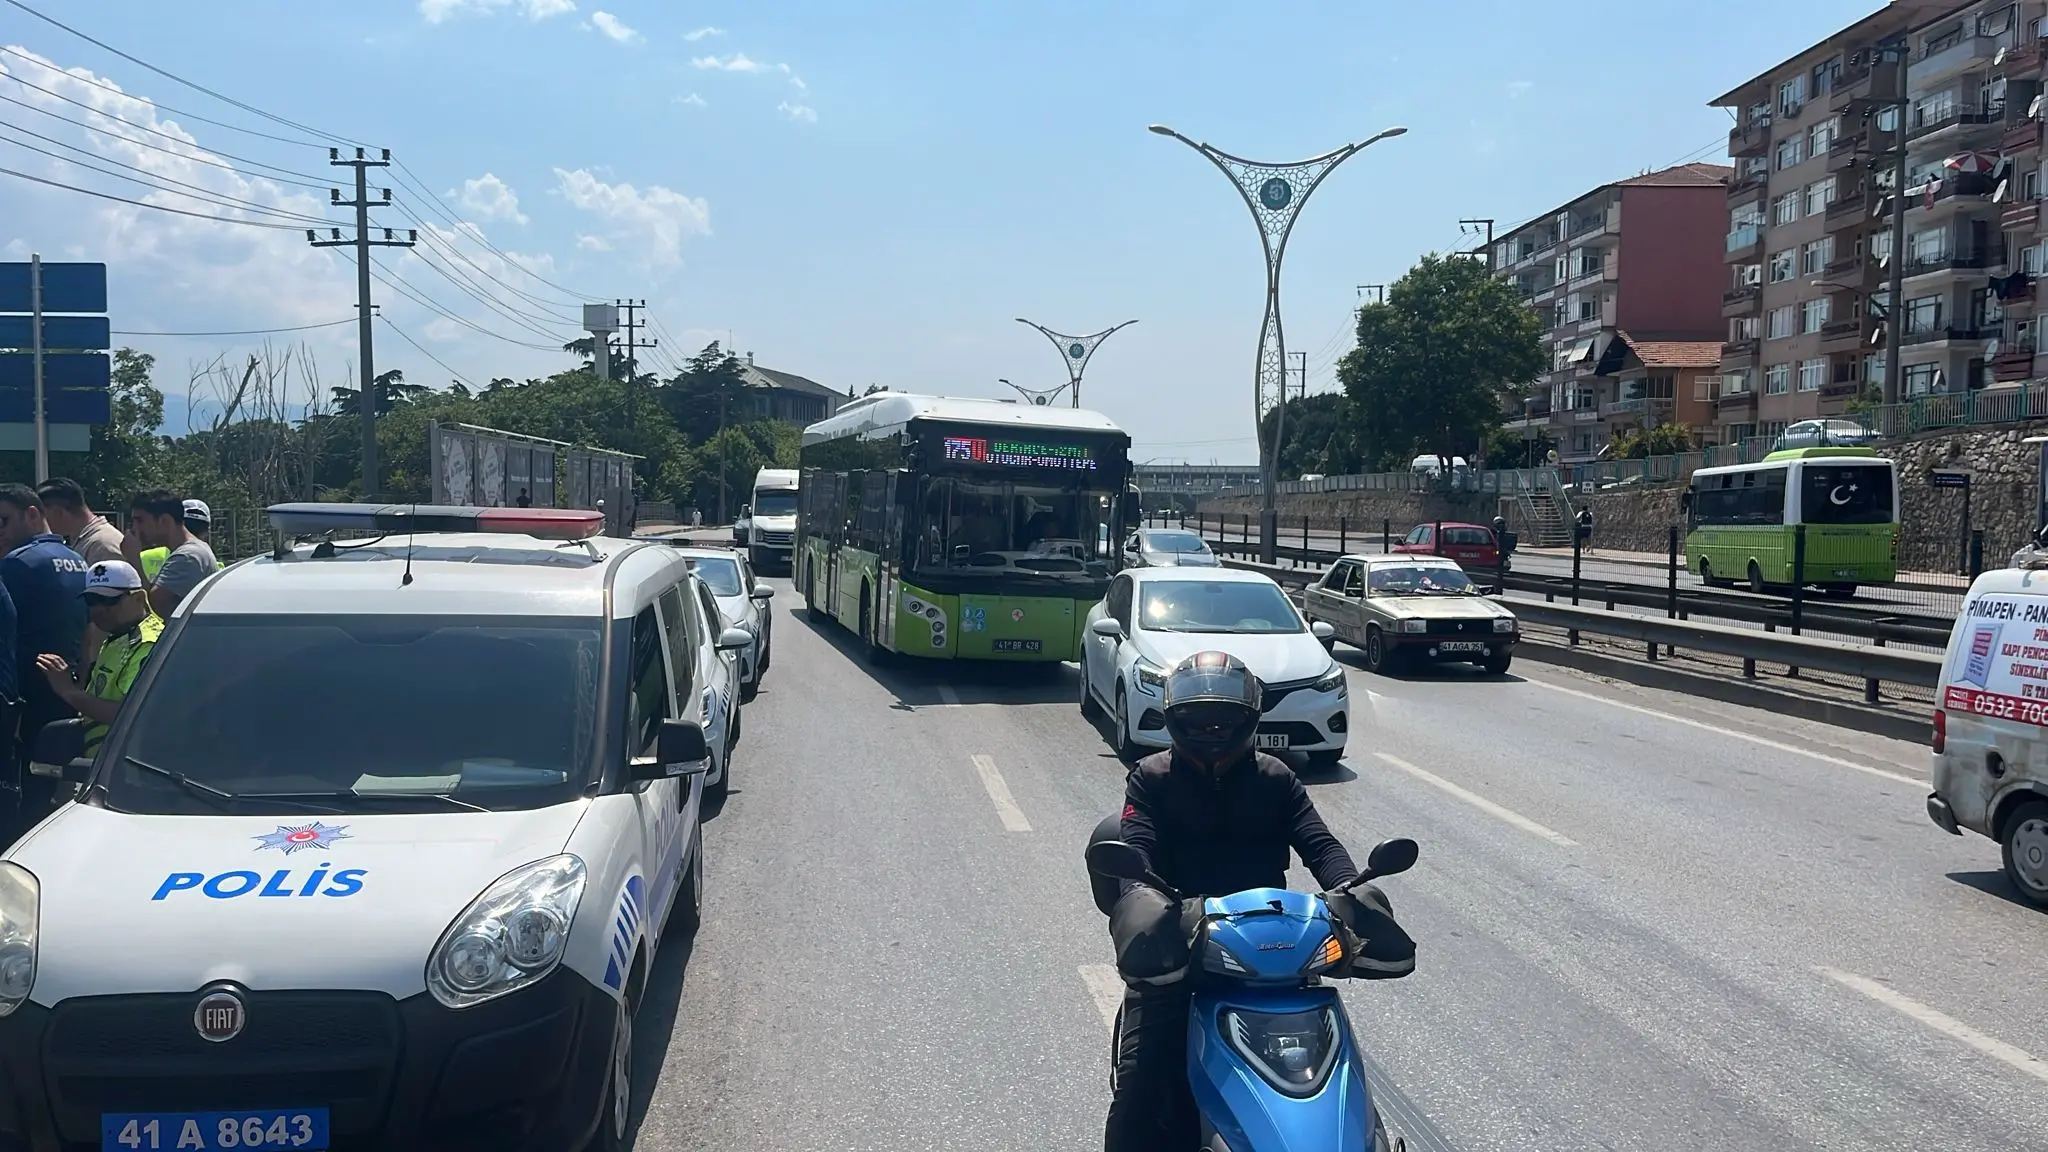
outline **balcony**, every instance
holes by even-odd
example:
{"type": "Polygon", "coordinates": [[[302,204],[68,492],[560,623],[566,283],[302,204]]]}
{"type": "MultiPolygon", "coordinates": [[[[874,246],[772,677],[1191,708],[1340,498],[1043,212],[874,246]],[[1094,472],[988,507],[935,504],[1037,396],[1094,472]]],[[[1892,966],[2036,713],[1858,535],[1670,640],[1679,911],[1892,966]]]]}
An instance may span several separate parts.
{"type": "Polygon", "coordinates": [[[1860,225],[1867,219],[1870,210],[1869,202],[1864,192],[1859,189],[1839,197],[1829,204],[1825,212],[1825,225],[1828,231],[1835,231],[1851,225],[1860,225]]]}
{"type": "Polygon", "coordinates": [[[1986,251],[1966,254],[1948,254],[1910,257],[1903,270],[1904,277],[1911,278],[1955,271],[1981,270],[2003,261],[2002,253],[1986,251]]]}
{"type": "Polygon", "coordinates": [[[1989,173],[1949,173],[1936,184],[1932,201],[1927,198],[1924,184],[1917,189],[1910,189],[1907,204],[1908,214],[1931,211],[1944,205],[1965,206],[1986,202],[1996,189],[1996,182],[1989,173]]]}
{"type": "Polygon", "coordinates": [[[2015,43],[1998,51],[1995,55],[1994,62],[2002,76],[2010,77],[2030,76],[2037,71],[2043,62],[2043,40],[2021,34],[2015,43]]]}
{"type": "Polygon", "coordinates": [[[2040,205],[2039,200],[2025,200],[2006,204],[2001,215],[2000,226],[2003,232],[2030,234],[2035,231],[2039,223],[2040,205]]]}
{"type": "Polygon", "coordinates": [[[1760,310],[1762,290],[1757,284],[1732,289],[1723,293],[1722,312],[1723,318],[1735,318],[1754,315],[1760,310]]]}
{"type": "Polygon", "coordinates": [[[2001,46],[1996,38],[1973,35],[1974,29],[1962,28],[1956,33],[1931,42],[1928,49],[1911,63],[1911,79],[1916,89],[1926,91],[1941,80],[1963,71],[1979,61],[1989,62],[1997,53],[2001,46]]]}
{"type": "Polygon", "coordinates": [[[2002,383],[2021,381],[2032,378],[2035,352],[2029,347],[2002,350],[1993,358],[1992,365],[1995,381],[2002,383]]]}
{"type": "Polygon", "coordinates": [[[1724,369],[1752,366],[1757,362],[1760,352],[1760,340],[1756,338],[1729,340],[1723,344],[1722,365],[1724,369]]]}
{"type": "Polygon", "coordinates": [[[1616,279],[1616,260],[1606,259],[1593,266],[1573,269],[1569,285],[1571,291],[1577,291],[1616,279]]]}
{"type": "Polygon", "coordinates": [[[2000,142],[1999,150],[2002,155],[2009,156],[2040,147],[2043,141],[2043,126],[2041,120],[2023,119],[2009,123],[2000,142]]]}
{"type": "Polygon", "coordinates": [[[1761,255],[1762,237],[1761,229],[1752,227],[1728,233],[1726,240],[1726,261],[1733,263],[1758,263],[1761,255]]]}
{"type": "Polygon", "coordinates": [[[1674,401],[1669,397],[1635,397],[1615,400],[1602,404],[1600,411],[1602,416],[1606,418],[1643,416],[1653,412],[1669,411],[1674,401]]]}
{"type": "Polygon", "coordinates": [[[1861,280],[1866,270],[1865,257],[1852,254],[1832,261],[1825,267],[1824,274],[1825,278],[1839,283],[1848,280],[1861,280]]]}
{"type": "Polygon", "coordinates": [[[1952,341],[1973,341],[1995,338],[2000,332],[1993,328],[1976,328],[1967,326],[1915,325],[1909,323],[1901,336],[1901,344],[1905,347],[1934,343],[1944,343],[1952,341]]]}
{"type": "Polygon", "coordinates": [[[1829,322],[1821,328],[1822,350],[1829,353],[1848,351],[1861,346],[1865,337],[1865,329],[1862,320],[1853,319],[1829,322]]]}
{"type": "Polygon", "coordinates": [[[1768,117],[1754,122],[1748,128],[1738,127],[1730,130],[1728,148],[1729,156],[1737,158],[1744,158],[1765,155],[1770,146],[1768,117]]]}
{"type": "Polygon", "coordinates": [[[1727,195],[1731,200],[1740,198],[1752,192],[1759,192],[1768,187],[1769,173],[1768,168],[1746,173],[1739,173],[1731,176],[1727,182],[1727,195]]]}
{"type": "Polygon", "coordinates": [[[1938,118],[1923,120],[1916,116],[1908,132],[1908,140],[1916,143],[1939,136],[1955,134],[1958,138],[1984,134],[1987,129],[2000,128],[2003,124],[2003,112],[1995,113],[1972,107],[1955,109],[1938,118]]]}
{"type": "Polygon", "coordinates": [[[1746,415],[1753,416],[1757,407],[1757,395],[1754,390],[1722,395],[1715,402],[1717,420],[1727,417],[1740,418],[1746,415]]]}
{"type": "Polygon", "coordinates": [[[1838,115],[1852,112],[1854,103],[1869,96],[1871,92],[1872,69],[1867,65],[1860,68],[1845,71],[1837,77],[1829,94],[1831,113],[1838,115]]]}
{"type": "Polygon", "coordinates": [[[1568,238],[1575,241],[1594,235],[1614,232],[1618,230],[1618,207],[1611,207],[1599,213],[1572,221],[1568,238]]]}

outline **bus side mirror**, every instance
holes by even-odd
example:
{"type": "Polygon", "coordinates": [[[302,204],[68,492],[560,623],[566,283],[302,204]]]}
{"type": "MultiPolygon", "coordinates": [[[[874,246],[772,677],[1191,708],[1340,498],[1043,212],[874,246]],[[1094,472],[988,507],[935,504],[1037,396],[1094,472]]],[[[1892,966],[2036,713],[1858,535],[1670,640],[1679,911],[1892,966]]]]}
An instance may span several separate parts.
{"type": "Polygon", "coordinates": [[[1692,494],[1689,490],[1681,494],[1679,504],[1681,510],[1690,512],[1693,502],[1692,494]]]}

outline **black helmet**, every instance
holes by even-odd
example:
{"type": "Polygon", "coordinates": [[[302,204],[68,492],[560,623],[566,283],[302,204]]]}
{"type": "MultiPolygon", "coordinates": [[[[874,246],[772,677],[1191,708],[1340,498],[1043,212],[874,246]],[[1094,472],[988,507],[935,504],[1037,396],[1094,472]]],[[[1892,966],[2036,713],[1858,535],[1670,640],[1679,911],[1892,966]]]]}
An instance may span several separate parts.
{"type": "Polygon", "coordinates": [[[1175,750],[1208,767],[1216,769],[1251,750],[1261,712],[1261,688],[1258,680],[1240,660],[1224,652],[1208,651],[1189,656],[1167,674],[1163,690],[1165,723],[1175,750]]]}

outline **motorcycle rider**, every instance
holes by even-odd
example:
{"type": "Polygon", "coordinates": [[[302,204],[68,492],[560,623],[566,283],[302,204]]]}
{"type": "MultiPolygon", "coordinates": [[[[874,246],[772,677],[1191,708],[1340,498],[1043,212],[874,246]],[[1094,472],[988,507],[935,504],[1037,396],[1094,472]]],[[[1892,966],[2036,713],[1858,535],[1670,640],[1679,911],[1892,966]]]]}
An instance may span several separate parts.
{"type": "MultiPolygon", "coordinates": [[[[1152,872],[1187,898],[1178,908],[1138,882],[1123,882],[1111,924],[1156,920],[1152,937],[1170,933],[1178,939],[1203,898],[1265,887],[1284,889],[1291,848],[1326,892],[1334,892],[1360,875],[1350,856],[1319,815],[1303,785],[1283,762],[1253,750],[1262,701],[1259,681],[1238,658],[1214,651],[1194,654],[1169,671],[1163,687],[1164,717],[1172,747],[1141,760],[1129,773],[1119,838],[1145,855],[1152,872]]],[[[1106,1152],[1192,1149],[1198,1138],[1198,1118],[1187,1074],[1188,980],[1128,987],[1116,1042],[1113,1096],[1105,1131],[1106,1152]]],[[[1414,944],[1396,924],[1384,896],[1368,884],[1328,898],[1329,908],[1362,943],[1346,974],[1366,978],[1399,978],[1414,970],[1414,944]]]]}

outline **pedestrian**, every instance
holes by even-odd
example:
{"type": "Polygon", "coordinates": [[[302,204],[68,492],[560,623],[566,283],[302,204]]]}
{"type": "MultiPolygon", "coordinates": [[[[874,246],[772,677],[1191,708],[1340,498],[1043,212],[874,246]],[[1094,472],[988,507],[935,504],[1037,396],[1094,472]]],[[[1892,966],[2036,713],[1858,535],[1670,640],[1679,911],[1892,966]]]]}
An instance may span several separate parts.
{"type": "MultiPolygon", "coordinates": [[[[10,670],[22,704],[17,739],[30,744],[44,724],[72,715],[71,708],[36,670],[39,655],[50,652],[71,663],[80,660],[87,620],[84,602],[79,599],[87,580],[87,565],[45,521],[41,501],[26,484],[0,484],[0,585],[4,585],[15,610],[14,642],[10,670]]],[[[48,799],[48,790],[25,796],[27,803],[48,799]]],[[[8,749],[19,761],[18,749],[8,749]]]]}
{"type": "Polygon", "coordinates": [[[37,486],[36,493],[43,506],[44,518],[49,527],[63,536],[68,546],[89,564],[123,559],[121,545],[123,533],[103,516],[92,510],[87,503],[82,485],[70,478],[52,478],[37,486]]]}
{"type": "Polygon", "coordinates": [[[165,622],[151,610],[149,596],[136,569],[125,561],[109,561],[91,565],[81,597],[96,627],[107,636],[82,686],[75,683],[70,665],[60,656],[47,653],[38,656],[38,667],[49,687],[84,719],[85,755],[95,756],[130,689],[162,632],[165,622]]]}
{"type": "Polygon", "coordinates": [[[1576,516],[1577,534],[1582,543],[1583,552],[1589,554],[1593,551],[1593,540],[1594,518],[1589,507],[1581,507],[1576,516]]]}
{"type": "MultiPolygon", "coordinates": [[[[136,493],[130,500],[131,545],[138,543],[147,548],[166,548],[167,555],[149,583],[149,597],[152,609],[167,622],[183,598],[220,567],[217,558],[206,541],[189,531],[186,501],[168,489],[151,489],[136,493]]],[[[141,576],[144,565],[130,561],[141,576]]]]}
{"type": "Polygon", "coordinates": [[[527,488],[521,487],[515,501],[516,506],[523,509],[532,507],[532,499],[527,488]]]}

